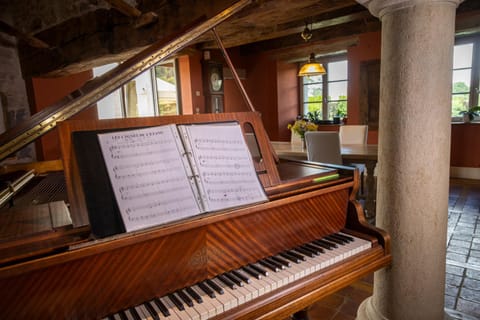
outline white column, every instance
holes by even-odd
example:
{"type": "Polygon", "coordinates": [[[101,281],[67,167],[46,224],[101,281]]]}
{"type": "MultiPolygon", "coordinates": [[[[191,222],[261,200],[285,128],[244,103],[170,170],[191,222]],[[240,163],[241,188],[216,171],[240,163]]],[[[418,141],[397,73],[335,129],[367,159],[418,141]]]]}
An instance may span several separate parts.
{"type": "Polygon", "coordinates": [[[375,273],[373,296],[364,301],[358,311],[357,319],[426,320],[444,319],[444,304],[449,175],[451,118],[451,91],[455,12],[460,0],[357,0],[382,20],[382,40],[380,94],[379,149],[377,202],[377,226],[388,231],[391,237],[392,266],[375,273]]]}

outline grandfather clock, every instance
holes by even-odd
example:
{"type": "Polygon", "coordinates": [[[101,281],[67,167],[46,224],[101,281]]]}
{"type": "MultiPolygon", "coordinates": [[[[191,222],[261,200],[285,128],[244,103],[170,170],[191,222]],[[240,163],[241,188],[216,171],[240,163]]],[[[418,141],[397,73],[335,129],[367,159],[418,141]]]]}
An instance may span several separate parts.
{"type": "Polygon", "coordinates": [[[202,69],[203,77],[203,81],[206,111],[210,113],[220,113],[224,111],[224,92],[223,69],[223,65],[220,63],[208,60],[203,62],[203,71],[202,69]]]}

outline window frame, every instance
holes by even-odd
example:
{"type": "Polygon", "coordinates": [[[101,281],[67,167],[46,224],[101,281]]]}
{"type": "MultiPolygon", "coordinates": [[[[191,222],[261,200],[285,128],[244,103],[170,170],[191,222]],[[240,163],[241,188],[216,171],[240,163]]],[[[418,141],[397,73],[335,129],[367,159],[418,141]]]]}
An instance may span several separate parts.
{"type": "MultiPolygon", "coordinates": [[[[152,93],[149,98],[152,102],[153,111],[151,117],[158,116],[162,116],[160,113],[160,106],[158,102],[158,89],[157,85],[155,72],[155,68],[159,65],[170,63],[173,64],[174,75],[175,79],[176,93],[176,99],[177,115],[181,114],[182,110],[180,84],[179,72],[178,59],[170,59],[161,62],[153,66],[149,69],[138,75],[134,78],[124,84],[108,95],[106,97],[118,91],[119,99],[119,105],[121,117],[117,117],[117,119],[124,118],[129,118],[128,114],[127,97],[127,91],[126,86],[132,81],[136,78],[140,76],[144,73],[148,73],[149,77],[150,85],[152,88],[152,93]]],[[[108,118],[100,117],[100,112],[98,112],[98,119],[112,119],[114,118],[108,118]]],[[[143,117],[142,115],[138,115],[134,117],[143,117]]],[[[117,62],[117,67],[119,64],[117,62]]]]}
{"type": "MultiPolygon", "coordinates": [[[[348,90],[349,76],[348,67],[349,63],[348,58],[346,54],[341,54],[332,56],[324,57],[317,59],[317,62],[321,63],[324,67],[326,71],[326,74],[322,75],[322,81],[313,83],[305,84],[304,79],[306,77],[299,77],[299,83],[300,93],[299,97],[300,101],[300,114],[304,117],[306,117],[305,106],[309,102],[305,102],[304,89],[305,85],[319,84],[320,82],[322,85],[322,100],[320,101],[321,105],[321,110],[322,120],[333,120],[328,118],[329,110],[329,103],[343,101],[347,102],[347,110],[348,108],[348,90]],[[346,79],[328,81],[328,64],[334,62],[338,62],[340,61],[346,61],[347,65],[347,75],[346,79]],[[330,83],[341,82],[347,81],[347,100],[328,100],[328,94],[329,90],[328,87],[330,83]]],[[[299,64],[299,68],[305,63],[308,61],[305,61],[299,64]]]]}
{"type": "MultiPolygon", "coordinates": [[[[480,38],[479,34],[474,36],[467,36],[459,38],[455,40],[454,46],[469,44],[473,44],[472,53],[472,57],[471,68],[460,68],[456,69],[452,67],[452,78],[451,99],[455,95],[461,94],[463,93],[453,93],[453,75],[454,71],[460,70],[471,69],[470,80],[470,91],[463,94],[469,93],[469,101],[468,108],[480,105],[479,97],[480,93],[479,89],[480,87],[480,38]]],[[[462,122],[462,115],[452,115],[452,122],[462,122]]],[[[480,121],[480,117],[475,117],[473,121],[477,122],[480,121]]],[[[453,104],[451,104],[452,114],[453,112],[453,104]]]]}

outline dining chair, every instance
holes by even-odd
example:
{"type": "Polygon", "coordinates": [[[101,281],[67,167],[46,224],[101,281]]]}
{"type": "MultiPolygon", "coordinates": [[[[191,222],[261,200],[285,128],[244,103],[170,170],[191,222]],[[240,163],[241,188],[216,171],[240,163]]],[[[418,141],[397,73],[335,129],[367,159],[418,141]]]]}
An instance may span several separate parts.
{"type": "Polygon", "coordinates": [[[334,164],[342,164],[342,160],[340,144],[339,133],[335,131],[305,131],[305,137],[307,153],[307,159],[311,161],[334,164]]]}
{"type": "Polygon", "coordinates": [[[367,144],[368,129],[368,125],[344,125],[339,127],[340,144],[367,144]]]}
{"type": "MultiPolygon", "coordinates": [[[[367,144],[368,129],[368,125],[344,125],[339,127],[340,144],[367,144]]],[[[354,166],[359,169],[360,177],[360,195],[365,195],[365,186],[364,182],[366,169],[364,164],[359,164],[353,163],[347,165],[354,166]]]]}

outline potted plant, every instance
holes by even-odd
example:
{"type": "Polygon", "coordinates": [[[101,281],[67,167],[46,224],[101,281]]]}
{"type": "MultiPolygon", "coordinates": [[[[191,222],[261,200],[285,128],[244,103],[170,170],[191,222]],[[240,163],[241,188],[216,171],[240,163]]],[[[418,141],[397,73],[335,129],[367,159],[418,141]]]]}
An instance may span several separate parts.
{"type": "Polygon", "coordinates": [[[318,125],[321,121],[322,119],[322,115],[320,111],[318,110],[314,110],[316,111],[311,111],[306,114],[306,118],[311,122],[318,125]]]}
{"type": "Polygon", "coordinates": [[[473,121],[475,116],[480,116],[480,106],[476,106],[466,110],[460,111],[459,114],[463,115],[463,121],[469,123],[467,122],[473,121]]]}
{"type": "Polygon", "coordinates": [[[333,117],[333,123],[336,124],[340,124],[340,120],[344,118],[346,114],[342,111],[341,110],[337,110],[337,114],[333,117]]]}
{"type": "Polygon", "coordinates": [[[295,121],[293,125],[292,124],[288,124],[287,128],[291,131],[292,135],[294,134],[299,136],[301,138],[302,148],[305,148],[305,132],[308,131],[316,131],[318,127],[315,123],[302,119],[300,119],[295,121]]]}

